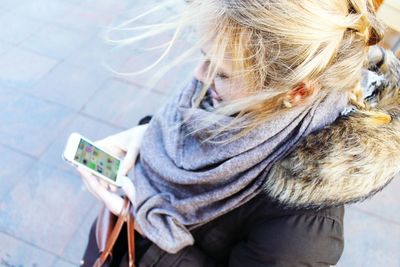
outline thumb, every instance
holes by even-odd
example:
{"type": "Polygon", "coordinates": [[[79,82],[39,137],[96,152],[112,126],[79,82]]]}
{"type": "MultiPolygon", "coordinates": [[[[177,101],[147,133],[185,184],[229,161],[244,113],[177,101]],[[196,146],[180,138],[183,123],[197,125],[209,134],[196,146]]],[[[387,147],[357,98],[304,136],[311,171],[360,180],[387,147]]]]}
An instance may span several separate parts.
{"type": "Polygon", "coordinates": [[[122,189],[127,197],[128,197],[132,204],[133,205],[135,205],[136,201],[135,200],[136,193],[136,189],[132,181],[129,177],[125,176],[124,175],[121,179],[122,189]]]}

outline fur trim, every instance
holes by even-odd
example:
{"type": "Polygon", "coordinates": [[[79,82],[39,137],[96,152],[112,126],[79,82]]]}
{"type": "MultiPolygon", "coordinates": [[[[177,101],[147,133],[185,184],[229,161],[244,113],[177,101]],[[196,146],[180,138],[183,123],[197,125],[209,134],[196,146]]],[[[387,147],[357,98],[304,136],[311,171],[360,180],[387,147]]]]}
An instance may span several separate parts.
{"type": "Polygon", "coordinates": [[[400,84],[400,63],[393,54],[387,53],[379,74],[385,76],[385,81],[376,94],[377,100],[373,106],[366,103],[365,109],[358,109],[344,116],[339,117],[334,123],[305,137],[288,156],[275,164],[268,177],[264,188],[266,193],[283,205],[291,207],[308,208],[321,208],[355,202],[369,198],[384,188],[400,171],[400,98],[399,94],[400,84]]]}

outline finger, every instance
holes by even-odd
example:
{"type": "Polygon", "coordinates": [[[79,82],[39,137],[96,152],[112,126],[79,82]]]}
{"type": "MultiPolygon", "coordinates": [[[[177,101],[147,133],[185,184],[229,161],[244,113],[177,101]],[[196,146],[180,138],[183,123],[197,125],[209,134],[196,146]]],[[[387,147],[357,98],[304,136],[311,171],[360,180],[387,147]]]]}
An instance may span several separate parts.
{"type": "Polygon", "coordinates": [[[98,180],[98,178],[93,175],[89,172],[83,169],[78,170],[82,175],[85,184],[90,192],[94,195],[107,206],[107,207],[113,214],[118,215],[121,213],[123,205],[123,199],[118,195],[114,193],[109,192],[104,185],[105,181],[98,180]]]}
{"type": "Polygon", "coordinates": [[[103,201],[100,196],[92,187],[89,183],[88,181],[84,180],[83,181],[86,187],[87,191],[89,191],[89,193],[91,193],[97,200],[102,201],[103,201]]]}
{"type": "Polygon", "coordinates": [[[121,179],[122,189],[127,197],[128,197],[133,205],[135,205],[136,201],[136,192],[135,187],[132,181],[129,177],[125,176],[124,175],[121,179]]]}
{"type": "Polygon", "coordinates": [[[98,178],[99,183],[107,190],[114,192],[118,191],[117,190],[117,187],[108,182],[101,178],[98,178]]]}
{"type": "Polygon", "coordinates": [[[94,142],[94,143],[97,147],[101,148],[116,156],[121,158],[122,157],[125,155],[125,151],[123,150],[119,147],[116,144],[111,138],[112,137],[107,137],[105,138],[94,142]]]}
{"type": "Polygon", "coordinates": [[[91,186],[86,179],[86,177],[85,179],[82,175],[82,180],[87,190],[90,193],[95,197],[100,200],[100,196],[98,196],[96,192],[91,188],[91,186]]]}
{"type": "Polygon", "coordinates": [[[99,181],[103,187],[107,190],[114,192],[118,191],[117,190],[117,187],[100,178],[99,177],[99,181]]]}
{"type": "Polygon", "coordinates": [[[96,187],[92,185],[96,182],[91,180],[96,179],[91,173],[85,170],[81,167],[79,166],[77,169],[88,191],[98,199],[101,200],[100,196],[98,194],[94,188],[96,187]]]}
{"type": "Polygon", "coordinates": [[[116,192],[118,188],[115,186],[111,184],[109,184],[109,190],[113,191],[111,192],[116,192]]]}
{"type": "Polygon", "coordinates": [[[85,170],[81,169],[80,172],[81,172],[83,177],[85,178],[83,180],[86,185],[87,185],[88,189],[92,193],[100,199],[101,199],[101,191],[108,190],[108,186],[106,182],[103,180],[97,177],[91,173],[85,170]]]}
{"type": "Polygon", "coordinates": [[[125,157],[122,162],[122,175],[127,175],[127,173],[131,170],[135,163],[137,159],[137,157],[139,153],[139,147],[135,146],[132,146],[127,152],[126,156],[125,157]]]}
{"type": "MultiPolygon", "coordinates": [[[[83,178],[84,178],[83,180],[85,184],[88,188],[89,185],[88,191],[89,189],[92,194],[96,194],[96,198],[97,196],[99,198],[97,193],[94,191],[90,185],[86,180],[88,179],[87,177],[88,176],[92,177],[90,178],[89,179],[96,179],[100,185],[104,187],[107,190],[109,190],[116,193],[117,189],[115,186],[108,183],[102,179],[85,170],[81,169],[80,173],[83,178]]],[[[79,173],[79,170],[78,171],[79,173]]]]}
{"type": "Polygon", "coordinates": [[[109,190],[109,183],[108,183],[104,180],[102,178],[98,178],[98,180],[100,184],[104,189],[109,190]]]}
{"type": "Polygon", "coordinates": [[[123,198],[116,194],[104,189],[104,188],[98,192],[101,198],[106,206],[113,214],[118,215],[121,213],[123,206],[124,202],[123,198]]]}

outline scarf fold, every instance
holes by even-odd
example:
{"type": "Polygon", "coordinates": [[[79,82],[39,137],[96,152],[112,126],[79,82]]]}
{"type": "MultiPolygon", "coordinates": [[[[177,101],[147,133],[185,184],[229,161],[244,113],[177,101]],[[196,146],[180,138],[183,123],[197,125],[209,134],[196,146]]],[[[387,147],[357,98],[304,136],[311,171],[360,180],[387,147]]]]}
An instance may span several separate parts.
{"type": "MultiPolygon", "coordinates": [[[[300,140],[312,132],[332,123],[349,106],[347,92],[320,92],[314,100],[307,105],[295,107],[278,116],[269,119],[246,135],[228,144],[220,145],[201,143],[201,138],[205,136],[207,128],[192,135],[187,135],[187,132],[193,130],[193,121],[203,117],[210,112],[210,106],[204,103],[196,109],[189,123],[176,127],[187,115],[202,87],[202,83],[192,77],[187,86],[154,114],[147,129],[141,145],[139,157],[133,169],[133,179],[136,189],[136,204],[133,211],[137,221],[147,238],[169,253],[175,253],[184,247],[195,243],[190,230],[216,218],[247,202],[263,190],[263,185],[272,165],[289,153],[300,140]]],[[[221,122],[225,124],[231,121],[234,117],[221,115],[221,122]]],[[[210,125],[209,129],[215,129],[216,125],[210,125]]],[[[235,133],[230,131],[224,138],[235,133]]]]}

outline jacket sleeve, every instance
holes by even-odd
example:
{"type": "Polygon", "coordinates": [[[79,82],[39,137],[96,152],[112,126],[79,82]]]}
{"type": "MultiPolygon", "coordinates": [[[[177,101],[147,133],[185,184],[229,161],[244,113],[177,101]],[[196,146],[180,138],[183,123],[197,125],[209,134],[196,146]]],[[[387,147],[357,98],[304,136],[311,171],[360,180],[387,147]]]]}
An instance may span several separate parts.
{"type": "Polygon", "coordinates": [[[323,216],[316,214],[298,214],[282,217],[280,217],[258,225],[251,229],[247,239],[240,242],[235,246],[231,252],[229,264],[230,267],[248,266],[253,267],[259,266],[268,267],[296,267],[300,266],[319,267],[334,265],[337,263],[343,251],[344,244],[342,222],[323,216]]]}

